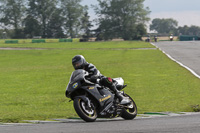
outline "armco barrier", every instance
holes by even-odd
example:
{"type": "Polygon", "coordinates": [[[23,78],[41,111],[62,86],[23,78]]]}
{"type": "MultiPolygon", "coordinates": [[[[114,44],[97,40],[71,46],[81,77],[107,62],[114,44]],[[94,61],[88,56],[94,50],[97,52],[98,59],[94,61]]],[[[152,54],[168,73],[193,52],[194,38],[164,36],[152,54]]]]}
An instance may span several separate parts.
{"type": "Polygon", "coordinates": [[[180,35],[179,38],[180,41],[193,41],[198,40],[198,36],[190,35],[180,35]]]}
{"type": "Polygon", "coordinates": [[[18,40],[18,43],[32,43],[32,40],[30,39],[24,40],[26,39],[22,40],[18,40]]]}
{"type": "Polygon", "coordinates": [[[59,42],[72,42],[72,39],[59,39],[59,42]]]}
{"type": "Polygon", "coordinates": [[[59,42],[59,39],[45,39],[45,42],[48,43],[55,43],[59,42]]]}
{"type": "Polygon", "coordinates": [[[80,42],[80,39],[78,38],[73,38],[73,42],[80,42]]]}
{"type": "Polygon", "coordinates": [[[13,43],[11,44],[18,43],[50,43],[65,42],[73,42],[73,40],[71,39],[21,39],[19,40],[2,40],[2,43],[7,43],[5,44],[13,43]]]}
{"type": "Polygon", "coordinates": [[[18,43],[18,40],[6,40],[5,43],[18,43]]]}
{"type": "Polygon", "coordinates": [[[32,43],[45,43],[45,40],[43,39],[34,39],[33,38],[32,43]]]}

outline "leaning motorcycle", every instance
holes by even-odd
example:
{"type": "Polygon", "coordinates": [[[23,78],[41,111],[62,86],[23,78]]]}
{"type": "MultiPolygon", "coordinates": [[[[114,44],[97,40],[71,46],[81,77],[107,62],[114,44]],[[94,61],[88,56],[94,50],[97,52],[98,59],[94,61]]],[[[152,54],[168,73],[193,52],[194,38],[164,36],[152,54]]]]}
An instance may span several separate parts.
{"type": "Polygon", "coordinates": [[[135,118],[137,114],[137,107],[133,99],[127,94],[126,94],[122,91],[121,90],[125,88],[124,81],[122,78],[114,78],[113,81],[117,88],[123,96],[128,97],[129,103],[125,105],[121,105],[119,100],[115,95],[109,88],[95,84],[86,79],[86,76],[90,75],[85,70],[79,69],[80,70],[75,70],[72,74],[65,93],[67,97],[73,100],[74,109],[81,119],[82,118],[84,121],[89,122],[93,122],[98,118],[110,118],[121,117],[125,119],[126,120],[130,120],[135,118]]]}

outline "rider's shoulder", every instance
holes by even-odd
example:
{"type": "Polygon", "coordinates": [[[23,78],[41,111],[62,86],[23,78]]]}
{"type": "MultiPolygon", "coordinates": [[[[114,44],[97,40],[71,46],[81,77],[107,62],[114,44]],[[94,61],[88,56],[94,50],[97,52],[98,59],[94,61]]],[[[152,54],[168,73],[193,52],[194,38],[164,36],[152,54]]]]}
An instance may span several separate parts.
{"type": "Polygon", "coordinates": [[[96,68],[95,65],[91,64],[93,63],[88,63],[88,68],[96,68]]]}

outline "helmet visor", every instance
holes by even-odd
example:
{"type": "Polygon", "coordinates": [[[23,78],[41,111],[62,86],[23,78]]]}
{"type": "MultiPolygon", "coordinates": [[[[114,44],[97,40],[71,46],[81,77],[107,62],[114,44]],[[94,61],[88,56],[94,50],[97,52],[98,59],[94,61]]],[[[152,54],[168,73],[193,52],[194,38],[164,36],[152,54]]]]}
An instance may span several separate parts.
{"type": "Polygon", "coordinates": [[[74,69],[83,69],[83,60],[78,60],[80,61],[73,62],[73,65],[74,69]]]}

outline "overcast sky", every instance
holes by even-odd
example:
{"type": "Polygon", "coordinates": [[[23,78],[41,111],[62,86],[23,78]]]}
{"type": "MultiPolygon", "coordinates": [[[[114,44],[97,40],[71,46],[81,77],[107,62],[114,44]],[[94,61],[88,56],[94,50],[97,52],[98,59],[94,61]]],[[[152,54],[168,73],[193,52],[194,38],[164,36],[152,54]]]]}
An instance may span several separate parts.
{"type": "MultiPolygon", "coordinates": [[[[179,26],[188,25],[188,26],[195,25],[200,26],[200,0],[145,0],[144,5],[145,7],[149,7],[151,12],[150,14],[150,18],[152,19],[157,18],[172,18],[178,21],[179,26]]],[[[97,0],[82,0],[82,4],[90,6],[92,4],[98,4],[97,0]]],[[[95,14],[92,8],[91,10],[90,8],[89,12],[91,19],[95,18],[95,14]]]]}

